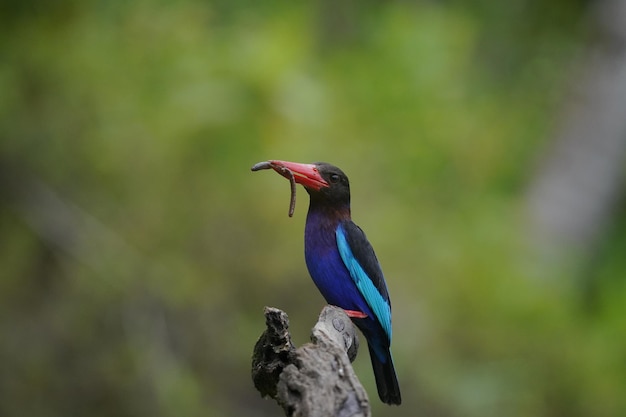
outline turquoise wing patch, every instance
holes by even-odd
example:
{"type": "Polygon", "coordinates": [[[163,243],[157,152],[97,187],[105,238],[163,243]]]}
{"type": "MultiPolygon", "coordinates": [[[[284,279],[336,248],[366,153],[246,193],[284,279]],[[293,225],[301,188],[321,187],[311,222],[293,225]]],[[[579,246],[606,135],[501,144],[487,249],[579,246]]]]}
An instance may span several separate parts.
{"type": "Polygon", "coordinates": [[[348,243],[342,225],[336,229],[336,238],[339,251],[341,257],[351,276],[357,287],[374,313],[390,340],[392,332],[391,327],[391,310],[390,306],[382,296],[362,267],[354,256],[348,243]]]}

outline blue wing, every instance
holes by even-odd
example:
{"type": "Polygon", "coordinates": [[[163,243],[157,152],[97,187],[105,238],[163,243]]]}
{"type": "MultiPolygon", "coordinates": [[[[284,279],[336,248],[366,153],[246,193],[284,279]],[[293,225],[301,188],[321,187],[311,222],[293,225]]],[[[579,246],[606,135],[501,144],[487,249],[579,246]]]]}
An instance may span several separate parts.
{"type": "Polygon", "coordinates": [[[373,312],[390,340],[392,335],[391,320],[391,308],[387,289],[382,271],[379,265],[373,249],[362,230],[352,221],[340,223],[336,230],[336,239],[340,255],[358,289],[373,312]]]}

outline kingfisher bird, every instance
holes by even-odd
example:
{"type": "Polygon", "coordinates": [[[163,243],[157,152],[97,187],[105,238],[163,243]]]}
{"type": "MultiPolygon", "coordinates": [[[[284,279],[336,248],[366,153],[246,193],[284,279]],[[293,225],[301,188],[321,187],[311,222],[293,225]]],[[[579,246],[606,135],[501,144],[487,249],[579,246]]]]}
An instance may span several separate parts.
{"type": "Polygon", "coordinates": [[[390,299],[384,276],[374,251],[365,234],[351,219],[349,179],[339,167],[323,162],[307,164],[275,160],[255,165],[252,170],[271,168],[291,181],[303,185],[311,198],[305,226],[305,257],[308,270],[315,284],[327,302],[343,309],[366,338],[379,396],[383,403],[401,405],[401,396],[390,350],[392,331],[390,299]]]}

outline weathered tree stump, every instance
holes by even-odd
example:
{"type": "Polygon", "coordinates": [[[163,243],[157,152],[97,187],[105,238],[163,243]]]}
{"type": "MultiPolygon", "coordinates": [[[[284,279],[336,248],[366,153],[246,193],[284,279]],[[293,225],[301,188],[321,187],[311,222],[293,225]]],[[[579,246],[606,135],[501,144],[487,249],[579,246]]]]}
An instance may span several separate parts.
{"type": "Polygon", "coordinates": [[[342,309],[332,306],[326,306],[322,311],[311,335],[311,342],[297,348],[293,345],[289,331],[289,321],[286,313],[276,308],[266,307],[265,312],[267,329],[261,336],[255,346],[252,359],[252,378],[257,389],[262,395],[272,397],[283,408],[287,416],[310,417],[334,416],[347,417],[367,417],[371,416],[368,397],[352,368],[351,363],[357,355],[358,341],[355,328],[350,319],[342,309]]]}

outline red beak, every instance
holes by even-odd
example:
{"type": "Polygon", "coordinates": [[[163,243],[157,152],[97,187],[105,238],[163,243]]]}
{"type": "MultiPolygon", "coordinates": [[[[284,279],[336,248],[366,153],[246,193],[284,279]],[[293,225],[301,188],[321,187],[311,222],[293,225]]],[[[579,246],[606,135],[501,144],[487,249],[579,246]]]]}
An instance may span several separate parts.
{"type": "Polygon", "coordinates": [[[288,170],[292,172],[296,183],[302,184],[303,186],[317,191],[325,187],[329,187],[328,182],[322,178],[316,165],[312,164],[305,164],[276,160],[268,161],[273,169],[284,177],[289,178],[288,170]]]}

